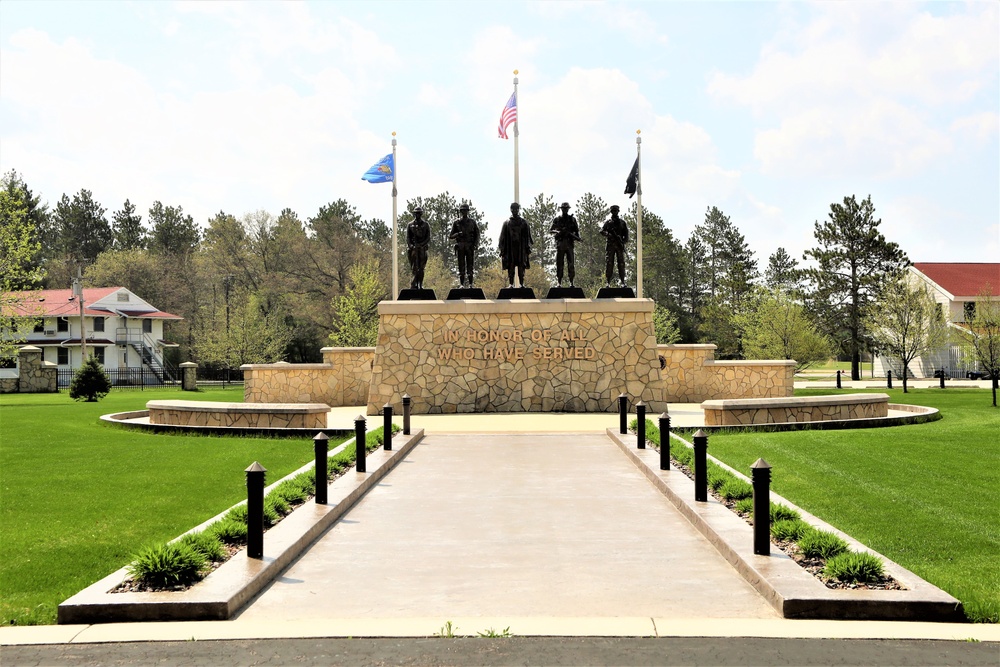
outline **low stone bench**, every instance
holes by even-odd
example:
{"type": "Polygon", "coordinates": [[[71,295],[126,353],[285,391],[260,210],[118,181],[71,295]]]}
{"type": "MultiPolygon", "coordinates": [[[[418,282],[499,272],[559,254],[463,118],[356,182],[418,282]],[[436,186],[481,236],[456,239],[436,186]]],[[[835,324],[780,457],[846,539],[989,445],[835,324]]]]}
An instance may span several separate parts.
{"type": "Polygon", "coordinates": [[[326,429],[330,406],[320,403],[240,403],[176,400],[154,400],[147,403],[150,423],[180,426],[195,426],[249,428],[297,428],[326,429]]]}
{"type": "Polygon", "coordinates": [[[711,400],[703,402],[701,406],[704,411],[706,426],[729,426],[845,420],[888,417],[888,394],[843,394],[845,395],[801,397],[711,400]]]}

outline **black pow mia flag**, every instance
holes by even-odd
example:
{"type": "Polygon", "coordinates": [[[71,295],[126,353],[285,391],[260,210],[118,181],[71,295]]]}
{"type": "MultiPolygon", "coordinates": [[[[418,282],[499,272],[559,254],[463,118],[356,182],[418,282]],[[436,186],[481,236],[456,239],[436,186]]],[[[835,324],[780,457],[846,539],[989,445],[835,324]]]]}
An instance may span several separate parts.
{"type": "Polygon", "coordinates": [[[638,182],[639,178],[639,159],[638,155],[627,178],[626,187],[624,193],[629,195],[630,198],[636,194],[637,189],[641,192],[640,186],[638,182]]]}

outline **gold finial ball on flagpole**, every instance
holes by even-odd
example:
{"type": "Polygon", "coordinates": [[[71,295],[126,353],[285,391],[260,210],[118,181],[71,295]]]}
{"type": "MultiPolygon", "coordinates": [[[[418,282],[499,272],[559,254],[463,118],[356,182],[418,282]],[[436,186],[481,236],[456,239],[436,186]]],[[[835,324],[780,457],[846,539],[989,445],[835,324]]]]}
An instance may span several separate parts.
{"type": "Polygon", "coordinates": [[[516,69],[513,71],[514,75],[518,75],[519,71],[516,69]]]}
{"type": "Polygon", "coordinates": [[[391,133],[394,138],[396,136],[396,132],[394,131],[391,133]]]}
{"type": "Polygon", "coordinates": [[[641,129],[637,129],[636,132],[637,135],[641,134],[641,129]]]}

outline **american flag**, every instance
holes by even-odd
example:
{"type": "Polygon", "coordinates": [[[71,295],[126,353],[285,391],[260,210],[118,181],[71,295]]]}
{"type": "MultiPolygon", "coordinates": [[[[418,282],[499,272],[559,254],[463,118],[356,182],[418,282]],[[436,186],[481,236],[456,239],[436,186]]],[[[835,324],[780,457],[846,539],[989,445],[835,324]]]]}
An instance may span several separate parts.
{"type": "Polygon", "coordinates": [[[513,93],[503,109],[498,128],[498,134],[499,138],[508,139],[507,128],[517,121],[517,106],[516,93],[513,93]]]}

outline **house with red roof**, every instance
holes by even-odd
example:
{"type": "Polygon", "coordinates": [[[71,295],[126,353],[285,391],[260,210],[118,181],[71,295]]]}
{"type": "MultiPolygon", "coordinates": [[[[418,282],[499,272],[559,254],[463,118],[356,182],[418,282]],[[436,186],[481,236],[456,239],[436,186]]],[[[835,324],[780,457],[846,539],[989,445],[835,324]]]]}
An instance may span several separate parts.
{"type": "MultiPolygon", "coordinates": [[[[925,286],[937,302],[941,305],[948,322],[953,326],[962,327],[973,318],[977,303],[987,295],[995,299],[1000,299],[1000,263],[959,263],[917,262],[909,267],[910,278],[914,283],[925,286]]],[[[915,377],[930,377],[943,368],[948,377],[963,377],[981,370],[971,351],[956,344],[952,344],[932,355],[914,360],[908,371],[915,377]]],[[[901,371],[897,365],[892,365],[889,359],[882,358],[883,370],[892,368],[894,375],[901,371]]]]}
{"type": "Polygon", "coordinates": [[[164,349],[177,346],[164,338],[164,322],[184,318],[160,310],[124,287],[83,288],[81,300],[72,289],[41,290],[14,294],[14,316],[37,318],[37,324],[24,343],[42,348],[44,361],[56,364],[59,369],[76,369],[82,365],[84,345],[88,356],[93,356],[109,371],[132,369],[150,372],[161,381],[175,379],[164,360],[164,349]]]}

